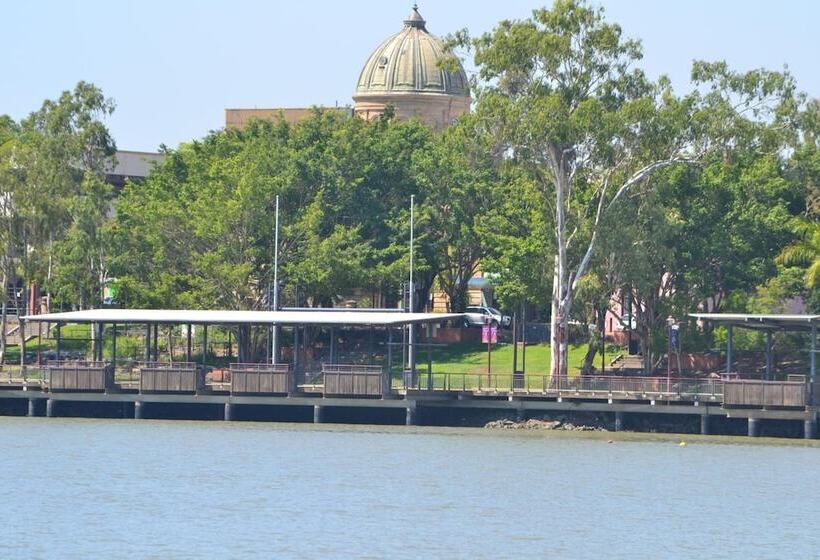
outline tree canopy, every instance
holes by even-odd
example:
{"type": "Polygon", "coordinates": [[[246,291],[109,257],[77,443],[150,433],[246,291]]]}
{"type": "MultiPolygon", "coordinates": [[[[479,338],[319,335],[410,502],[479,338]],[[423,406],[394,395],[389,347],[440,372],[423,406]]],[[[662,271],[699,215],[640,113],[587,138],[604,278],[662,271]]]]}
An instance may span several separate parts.
{"type": "Polygon", "coordinates": [[[415,121],[398,121],[390,111],[370,122],[332,110],[316,109],[302,122],[253,121],[243,129],[223,129],[165,151],[165,160],[143,181],[129,183],[118,193],[103,179],[114,161],[115,145],[104,123],[115,107],[96,86],[82,82],[19,122],[0,115],[0,264],[4,288],[15,285],[22,304],[28,285],[42,285],[53,304],[69,307],[99,306],[105,282],[117,278],[120,303],[132,307],[264,309],[271,305],[275,200],[281,205],[280,272],[282,302],[289,305],[331,306],[354,296],[364,305],[395,306],[404,296],[402,288],[408,277],[409,197],[416,197],[415,302],[423,308],[432,290],[444,291],[452,312],[465,309],[469,281],[479,270],[494,283],[496,303],[511,310],[525,304],[535,316],[551,322],[553,373],[565,373],[567,333],[571,318],[604,329],[604,318],[614,302],[629,297],[637,311],[619,320],[633,324],[649,364],[663,350],[664,320],[700,308],[719,310],[774,309],[797,298],[820,310],[817,217],[820,210],[820,101],[807,99],[788,72],[759,69],[737,73],[723,61],[695,61],[688,91],[676,93],[666,77],[651,81],[641,69],[642,45],[605,17],[604,11],[580,0],[560,0],[520,21],[504,21],[476,39],[459,31],[451,43],[471,50],[476,65],[474,110],[440,132],[415,121]]]}

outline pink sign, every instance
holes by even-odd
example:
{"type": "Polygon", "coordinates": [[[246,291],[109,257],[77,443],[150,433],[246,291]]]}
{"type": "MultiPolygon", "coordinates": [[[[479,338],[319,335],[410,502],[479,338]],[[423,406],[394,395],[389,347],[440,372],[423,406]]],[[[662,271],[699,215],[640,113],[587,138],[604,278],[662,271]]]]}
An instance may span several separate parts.
{"type": "Polygon", "coordinates": [[[487,324],[482,327],[482,343],[489,343],[490,341],[490,328],[487,324]]]}
{"type": "Polygon", "coordinates": [[[490,342],[494,344],[498,342],[498,330],[497,326],[491,326],[490,329],[490,342]]]}

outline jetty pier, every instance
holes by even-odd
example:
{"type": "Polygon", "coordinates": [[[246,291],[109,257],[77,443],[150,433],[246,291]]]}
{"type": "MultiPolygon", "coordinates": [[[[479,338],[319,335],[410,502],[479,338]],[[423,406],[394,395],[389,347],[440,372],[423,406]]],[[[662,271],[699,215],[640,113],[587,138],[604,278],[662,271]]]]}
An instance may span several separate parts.
{"type": "MultiPolygon", "coordinates": [[[[565,376],[434,372],[431,360],[415,362],[431,345],[405,336],[409,328],[431,330],[443,322],[460,320],[460,315],[359,310],[217,311],[105,309],[29,316],[22,320],[53,323],[57,347],[55,359],[36,364],[22,363],[0,376],[0,406],[6,413],[51,416],[101,416],[144,418],[188,417],[233,420],[248,418],[298,421],[427,424],[448,424],[465,415],[493,414],[521,419],[542,414],[597,415],[606,417],[613,429],[653,429],[653,424],[680,425],[680,431],[698,431],[704,434],[737,433],[740,425],[749,436],[765,435],[769,425],[786,423],[807,438],[815,438],[820,396],[814,359],[807,375],[750,379],[733,372],[731,346],[727,351],[727,370],[731,375],[705,377],[565,376]],[[192,326],[206,341],[209,326],[232,326],[239,335],[237,360],[218,371],[192,359],[192,326]],[[92,348],[93,360],[65,360],[60,347],[60,327],[73,323],[86,324],[98,335],[92,348]],[[282,331],[289,332],[287,349],[272,346],[264,363],[247,363],[242,349],[251,327],[280,331],[276,339],[285,342],[282,331]],[[187,333],[184,360],[158,361],[157,335],[159,325],[178,325],[187,333]],[[136,325],[145,333],[142,361],[126,361],[117,357],[117,333],[136,325]],[[342,331],[358,331],[368,341],[364,359],[346,363],[334,342],[342,331]],[[325,361],[307,363],[307,327],[328,333],[325,361]],[[106,331],[111,338],[109,359],[103,360],[103,335],[106,331]],[[376,330],[386,342],[378,354],[373,341],[376,330]]],[[[812,333],[812,357],[816,352],[816,317],[790,320],[700,315],[701,320],[730,322],[732,327],[806,330],[812,333]]]]}

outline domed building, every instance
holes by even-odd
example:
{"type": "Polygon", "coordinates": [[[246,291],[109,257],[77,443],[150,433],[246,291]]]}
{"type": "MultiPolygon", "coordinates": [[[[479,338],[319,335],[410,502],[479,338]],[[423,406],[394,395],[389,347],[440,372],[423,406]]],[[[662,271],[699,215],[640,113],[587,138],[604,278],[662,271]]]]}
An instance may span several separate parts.
{"type": "MultiPolygon", "coordinates": [[[[375,118],[391,105],[398,119],[415,118],[439,130],[452,123],[455,118],[470,110],[471,99],[466,75],[459,61],[455,71],[444,70],[438,65],[448,55],[441,40],[428,32],[425,21],[415,5],[401,30],[384,40],[369,57],[362,70],[353,96],[354,106],[351,113],[369,120],[375,118]]],[[[308,107],[289,108],[225,109],[225,125],[229,128],[242,128],[253,118],[272,120],[280,117],[293,124],[308,117],[312,113],[308,107]]],[[[351,108],[347,106],[333,108],[350,114],[351,108]]]]}
{"type": "Polygon", "coordinates": [[[456,71],[444,70],[439,64],[448,54],[440,40],[426,30],[426,23],[415,5],[401,30],[386,39],[369,57],[361,72],[353,98],[355,114],[367,119],[372,119],[383,113],[387,106],[392,106],[397,117],[403,119],[416,118],[438,129],[445,127],[461,114],[469,111],[471,100],[466,74],[459,62],[456,71]]]}

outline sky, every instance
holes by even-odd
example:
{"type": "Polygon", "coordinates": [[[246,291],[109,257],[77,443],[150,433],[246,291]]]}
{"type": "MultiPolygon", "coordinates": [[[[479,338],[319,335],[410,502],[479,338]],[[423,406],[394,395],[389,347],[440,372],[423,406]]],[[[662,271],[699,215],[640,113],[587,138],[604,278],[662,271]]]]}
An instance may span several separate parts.
{"type": "MultiPolygon", "coordinates": [[[[150,151],[199,138],[224,125],[224,108],[332,106],[350,104],[357,77],[369,54],[388,36],[400,30],[413,2],[406,0],[291,1],[211,0],[72,1],[0,0],[0,112],[18,120],[81,80],[92,82],[116,101],[117,109],[107,122],[119,149],[150,151]]],[[[762,67],[780,70],[786,64],[797,79],[799,88],[813,97],[820,97],[820,74],[816,60],[820,50],[820,2],[809,0],[762,1],[758,0],[601,0],[609,20],[619,23],[628,37],[640,39],[644,46],[643,67],[651,77],[668,74],[679,91],[687,90],[692,59],[725,60],[738,71],[762,67]]],[[[550,0],[419,0],[419,8],[431,33],[441,36],[465,27],[474,35],[491,30],[499,20],[526,18],[534,8],[547,4],[550,0]]]]}

